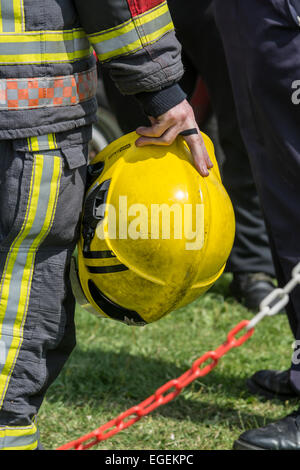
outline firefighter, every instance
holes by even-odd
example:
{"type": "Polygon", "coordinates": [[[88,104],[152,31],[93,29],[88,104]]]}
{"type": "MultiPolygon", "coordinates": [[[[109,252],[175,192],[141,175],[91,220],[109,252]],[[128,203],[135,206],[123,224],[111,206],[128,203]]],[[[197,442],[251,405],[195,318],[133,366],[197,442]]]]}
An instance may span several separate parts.
{"type": "MultiPolygon", "coordinates": [[[[241,130],[251,161],[255,179],[267,224],[279,286],[285,285],[290,279],[292,269],[300,260],[300,152],[300,140],[299,136],[300,112],[297,90],[300,71],[299,47],[300,43],[300,6],[298,0],[271,0],[264,2],[257,0],[215,0],[216,19],[224,43],[241,130]]],[[[292,414],[262,428],[246,431],[235,443],[236,449],[300,450],[300,409],[292,414]]],[[[264,370],[256,373],[249,379],[248,384],[252,392],[260,394],[268,398],[299,398],[300,390],[300,368],[298,360],[292,360],[290,368],[284,371],[264,370]]],[[[290,302],[286,308],[292,332],[296,340],[294,358],[297,357],[300,337],[300,286],[290,294],[290,302]]]]}
{"type": "Polygon", "coordinates": [[[70,259],[78,238],[78,228],[85,187],[88,144],[91,137],[91,126],[96,119],[97,103],[95,97],[97,83],[94,50],[99,60],[110,72],[112,78],[122,93],[135,95],[142,104],[147,114],[152,116],[152,124],[142,133],[136,145],[169,143],[182,131],[188,131],[185,138],[192,152],[196,167],[202,176],[208,176],[211,164],[192,111],[178,82],[183,72],[180,50],[166,2],[162,0],[38,0],[1,1],[0,28],[0,209],[0,449],[30,450],[43,448],[38,439],[37,414],[47,389],[59,373],[75,345],[74,316],[75,301],[70,287],[69,272],[70,259]]]}

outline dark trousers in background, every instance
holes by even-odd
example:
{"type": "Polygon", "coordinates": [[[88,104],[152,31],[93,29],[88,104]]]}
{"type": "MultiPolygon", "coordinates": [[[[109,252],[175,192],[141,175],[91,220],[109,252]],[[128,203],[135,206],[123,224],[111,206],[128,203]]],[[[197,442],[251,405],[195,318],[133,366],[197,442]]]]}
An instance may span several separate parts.
{"type": "MultiPolygon", "coordinates": [[[[186,73],[182,80],[181,85],[190,97],[194,89],[195,81],[200,74],[208,88],[218,127],[218,136],[223,155],[217,153],[217,157],[221,157],[222,163],[221,171],[224,185],[228,191],[234,207],[236,219],[236,237],[234,246],[228,263],[227,270],[233,272],[264,272],[273,276],[274,270],[265,224],[263,219],[246,149],[240,135],[232,91],[222,44],[215,22],[212,5],[212,0],[191,0],[187,3],[180,0],[169,0],[168,4],[173,18],[178,38],[183,47],[183,52],[186,68],[186,73]]],[[[129,132],[144,124],[149,124],[137,102],[131,97],[122,97],[103,68],[102,75],[109,103],[117,118],[123,132],[129,132]]],[[[216,142],[216,134],[212,135],[209,129],[205,127],[201,128],[216,142]]]]}
{"type": "MultiPolygon", "coordinates": [[[[300,107],[295,96],[294,82],[300,79],[300,29],[299,25],[300,5],[299,0],[225,0],[215,0],[216,18],[224,44],[233,87],[241,131],[249,154],[255,179],[266,220],[270,238],[278,281],[283,286],[290,278],[292,269],[300,260],[300,107]]],[[[291,295],[287,311],[292,331],[296,339],[300,341],[300,286],[291,295]]],[[[300,391],[300,365],[292,364],[291,380],[294,386],[300,391]]]]}

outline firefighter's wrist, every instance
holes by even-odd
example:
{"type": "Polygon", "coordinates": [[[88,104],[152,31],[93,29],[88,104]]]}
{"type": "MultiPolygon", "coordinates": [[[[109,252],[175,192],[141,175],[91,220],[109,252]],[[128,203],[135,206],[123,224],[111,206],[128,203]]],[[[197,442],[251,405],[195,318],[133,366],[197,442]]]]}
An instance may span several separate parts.
{"type": "Polygon", "coordinates": [[[178,83],[177,83],[170,86],[157,91],[149,92],[143,92],[135,95],[136,99],[140,102],[146,115],[151,116],[155,118],[165,113],[170,109],[177,105],[186,99],[186,95],[178,83]]]}

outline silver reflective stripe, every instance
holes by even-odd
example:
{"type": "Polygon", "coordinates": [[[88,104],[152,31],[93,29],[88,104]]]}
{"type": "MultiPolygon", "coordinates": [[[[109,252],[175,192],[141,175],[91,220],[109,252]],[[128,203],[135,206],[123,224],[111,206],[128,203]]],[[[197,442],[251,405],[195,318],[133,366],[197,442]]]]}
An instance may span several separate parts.
{"type": "Polygon", "coordinates": [[[3,32],[14,32],[15,30],[15,20],[14,15],[13,0],[1,0],[1,10],[2,28],[3,32]]]}
{"type": "MultiPolygon", "coordinates": [[[[0,43],[0,56],[12,56],[16,56],[20,58],[24,57],[25,62],[27,55],[33,55],[40,58],[48,54],[73,54],[77,51],[85,50],[89,51],[90,47],[90,44],[87,37],[67,39],[58,41],[46,40],[38,41],[34,40],[26,42],[24,39],[19,42],[8,42],[2,39],[0,43]]],[[[25,34],[22,38],[26,38],[25,34]]],[[[0,57],[0,61],[2,62],[2,58],[0,57]]],[[[36,38],[36,35],[32,36],[36,38]]]]}
{"type": "Polygon", "coordinates": [[[50,30],[26,31],[25,24],[24,0],[0,0],[0,64],[16,64],[54,62],[71,62],[87,56],[91,54],[91,48],[85,32],[82,28],[74,28],[70,30],[62,30],[54,31],[50,30]]]}
{"type": "Polygon", "coordinates": [[[95,43],[92,37],[90,38],[97,53],[102,54],[107,54],[121,49],[125,47],[133,48],[133,49],[137,48],[142,47],[143,43],[147,43],[147,38],[144,36],[154,33],[161,28],[170,24],[171,20],[169,12],[166,13],[146,23],[141,26],[135,26],[131,31],[123,33],[114,37],[109,39],[105,39],[105,35],[101,40],[101,36],[99,37],[100,41],[95,43]]]}
{"type": "Polygon", "coordinates": [[[55,134],[47,134],[45,135],[33,137],[27,139],[28,145],[28,150],[34,152],[46,150],[52,150],[57,149],[56,137],[55,134]]]}
{"type": "Polygon", "coordinates": [[[159,7],[126,22],[113,29],[104,31],[99,34],[93,34],[89,35],[89,40],[93,45],[101,61],[102,60],[108,60],[119,55],[129,54],[134,52],[151,43],[156,41],[169,31],[173,30],[173,23],[166,3],[159,7]]]}
{"type": "Polygon", "coordinates": [[[153,33],[163,27],[167,25],[171,22],[171,17],[169,11],[168,11],[163,14],[153,19],[152,21],[144,23],[143,26],[138,28],[139,33],[141,37],[152,34],[153,33]]]}
{"type": "Polygon", "coordinates": [[[103,38],[103,41],[100,36],[100,41],[95,43],[94,40],[92,42],[97,54],[107,54],[116,51],[134,43],[138,41],[137,47],[140,46],[140,39],[136,29],[133,30],[116,37],[108,39],[103,38]]]}
{"type": "Polygon", "coordinates": [[[35,416],[32,423],[26,426],[4,426],[0,425],[0,450],[34,450],[37,448],[39,440],[39,433],[36,422],[37,420],[35,416]]]}
{"type": "MultiPolygon", "coordinates": [[[[2,331],[8,335],[6,338],[8,342],[8,350],[13,334],[13,328],[15,321],[19,303],[21,296],[21,289],[27,257],[32,244],[41,231],[44,224],[44,218],[47,210],[50,194],[50,186],[53,170],[53,163],[52,159],[45,159],[45,163],[43,167],[42,177],[40,185],[39,197],[34,220],[32,224],[29,232],[21,245],[11,274],[11,278],[10,282],[13,287],[10,292],[7,305],[2,331]]],[[[0,374],[1,372],[1,364],[0,366],[0,374]]]]}
{"type": "Polygon", "coordinates": [[[0,450],[32,450],[36,449],[38,445],[39,434],[38,429],[33,433],[26,434],[31,430],[31,427],[27,427],[21,428],[23,427],[8,428],[10,427],[2,428],[0,425],[0,450]],[[16,435],[12,434],[16,433],[16,435]],[[3,436],[2,438],[1,433],[3,436]],[[21,433],[24,432],[24,434],[21,433]]]}
{"type": "Polygon", "coordinates": [[[0,407],[2,406],[14,367],[23,341],[23,330],[27,315],[34,266],[36,254],[39,247],[48,234],[52,226],[57,202],[61,172],[61,160],[60,156],[48,157],[38,154],[34,156],[34,162],[31,180],[31,188],[28,200],[26,215],[21,229],[12,243],[6,261],[1,280],[0,303],[0,337],[3,345],[2,350],[3,360],[0,365],[0,407]]]}
{"type": "Polygon", "coordinates": [[[0,33],[9,33],[7,34],[16,33],[21,33],[25,30],[24,5],[23,6],[24,0],[0,0],[0,33]]]}

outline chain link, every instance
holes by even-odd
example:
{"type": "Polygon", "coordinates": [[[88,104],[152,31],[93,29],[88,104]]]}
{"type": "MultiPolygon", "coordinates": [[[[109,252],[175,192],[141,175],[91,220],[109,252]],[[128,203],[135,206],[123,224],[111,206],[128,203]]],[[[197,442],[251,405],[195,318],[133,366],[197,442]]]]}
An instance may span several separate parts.
{"type": "Polygon", "coordinates": [[[292,271],[292,276],[290,281],[282,288],[278,288],[274,289],[271,293],[264,298],[260,305],[260,310],[253,318],[245,329],[249,330],[255,327],[264,317],[276,315],[278,313],[286,306],[289,301],[289,295],[292,290],[300,283],[300,263],[298,263],[292,271]]]}
{"type": "Polygon", "coordinates": [[[238,347],[246,341],[252,336],[254,329],[247,331],[245,329],[249,322],[245,320],[236,325],[228,334],[226,341],[222,344],[214,351],[208,351],[193,363],[192,367],[182,375],[176,379],[171,380],[156,390],[155,393],[139,404],[122,413],[116,418],[90,433],[57,449],[58,450],[67,450],[71,449],[78,450],[85,450],[109,438],[127,428],[158,407],[166,404],[180,394],[182,390],[194,380],[207,374],[217,365],[220,358],[233,348],[238,347]],[[237,334],[244,331],[244,333],[241,337],[237,338],[237,334]]]}
{"type": "Polygon", "coordinates": [[[114,435],[127,428],[158,407],[167,403],[179,395],[184,388],[197,378],[202,377],[209,373],[218,363],[220,358],[232,349],[240,346],[251,337],[254,332],[254,327],[266,316],[272,316],[279,312],[289,301],[289,294],[300,282],[300,263],[292,270],[292,277],[285,287],[275,289],[260,303],[260,311],[255,315],[251,321],[245,320],[241,322],[237,325],[228,333],[226,341],[222,344],[214,351],[208,351],[193,363],[192,367],[182,375],[176,379],[171,380],[159,388],[155,393],[139,404],[122,413],[116,418],[103,425],[94,431],[60,447],[56,450],[66,450],[70,449],[79,450],[85,450],[114,435]],[[237,336],[239,333],[243,333],[238,339],[237,336]]]}

